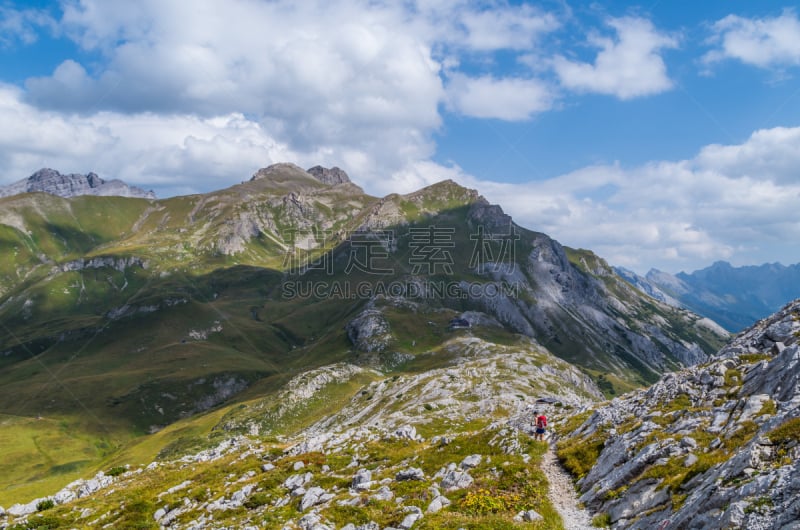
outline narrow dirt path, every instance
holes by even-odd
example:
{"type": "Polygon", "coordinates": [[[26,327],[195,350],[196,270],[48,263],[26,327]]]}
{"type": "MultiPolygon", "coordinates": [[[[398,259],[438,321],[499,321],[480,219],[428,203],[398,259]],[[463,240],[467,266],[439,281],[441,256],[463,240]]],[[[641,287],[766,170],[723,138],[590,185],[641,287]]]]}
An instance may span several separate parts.
{"type": "Polygon", "coordinates": [[[579,507],[576,492],[571,478],[559,463],[551,445],[543,456],[541,467],[549,482],[548,497],[564,521],[565,530],[595,530],[591,523],[591,517],[588,511],[579,507]]]}

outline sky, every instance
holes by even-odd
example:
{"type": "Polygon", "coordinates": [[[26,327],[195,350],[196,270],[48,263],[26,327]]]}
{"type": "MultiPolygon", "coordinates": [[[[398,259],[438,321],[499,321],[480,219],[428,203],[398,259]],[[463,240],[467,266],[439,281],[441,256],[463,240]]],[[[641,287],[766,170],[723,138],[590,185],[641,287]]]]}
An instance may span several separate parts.
{"type": "Polygon", "coordinates": [[[788,1],[626,2],[407,0],[401,1],[179,0],[0,0],[0,186],[23,179],[42,167],[119,179],[165,196],[212,191],[247,180],[259,168],[278,162],[341,167],[370,194],[406,193],[449,177],[501,205],[521,226],[549,234],[565,245],[593,250],[610,263],[643,273],[652,267],[669,272],[692,271],[722,259],[737,265],[800,262],[800,13],[788,1]]]}

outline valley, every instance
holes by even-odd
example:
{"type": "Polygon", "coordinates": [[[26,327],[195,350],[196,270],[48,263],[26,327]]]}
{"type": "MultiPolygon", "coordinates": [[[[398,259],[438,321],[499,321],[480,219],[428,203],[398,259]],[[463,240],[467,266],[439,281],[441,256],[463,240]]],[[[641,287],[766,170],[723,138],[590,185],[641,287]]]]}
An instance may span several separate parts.
{"type": "Polygon", "coordinates": [[[13,249],[0,264],[3,292],[0,308],[0,411],[4,414],[1,452],[15,457],[4,469],[0,501],[13,525],[40,524],[193,528],[298,525],[302,528],[374,527],[459,528],[469,520],[479,528],[560,527],[564,523],[549,499],[542,461],[548,446],[529,437],[533,408],[545,407],[559,433],[595,404],[658,381],[662,374],[707,361],[728,339],[728,334],[708,319],[654,299],[635,289],[592,251],[566,248],[546,235],[526,230],[475,192],[447,180],[414,193],[377,198],[366,195],[340,170],[279,164],[257,171],[250,181],[212,194],[158,200],[114,197],[59,197],[38,193],[1,198],[4,247],[13,249]],[[354,482],[361,469],[374,475],[376,486],[359,489],[354,482]],[[299,464],[311,467],[299,493],[286,482],[300,481],[299,464]],[[420,469],[420,479],[398,479],[407,469],[420,469]],[[465,482],[451,491],[446,478],[453,474],[465,482]],[[474,469],[460,463],[468,456],[481,463],[474,469]]]}

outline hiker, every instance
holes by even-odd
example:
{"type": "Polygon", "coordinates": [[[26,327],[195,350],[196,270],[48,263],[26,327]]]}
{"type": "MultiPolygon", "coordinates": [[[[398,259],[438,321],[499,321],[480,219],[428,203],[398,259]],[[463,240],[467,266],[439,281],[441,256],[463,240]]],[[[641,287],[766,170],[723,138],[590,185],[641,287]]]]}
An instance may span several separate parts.
{"type": "Polygon", "coordinates": [[[541,415],[538,411],[534,411],[535,425],[535,434],[534,438],[543,442],[547,424],[547,419],[543,412],[541,415]]]}

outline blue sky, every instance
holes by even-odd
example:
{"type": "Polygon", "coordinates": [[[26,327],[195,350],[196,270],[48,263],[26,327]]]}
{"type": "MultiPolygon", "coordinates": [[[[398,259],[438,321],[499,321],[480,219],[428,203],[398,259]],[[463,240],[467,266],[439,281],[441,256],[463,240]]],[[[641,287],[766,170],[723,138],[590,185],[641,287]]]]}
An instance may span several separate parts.
{"type": "Polygon", "coordinates": [[[800,15],[788,2],[618,2],[411,0],[405,2],[248,0],[32,1],[0,1],[0,184],[18,181],[42,167],[122,179],[165,196],[218,189],[244,180],[259,168],[280,161],[341,166],[370,193],[407,192],[448,177],[476,189],[505,208],[523,226],[550,234],[566,245],[592,249],[612,263],[643,272],[652,267],[672,272],[693,270],[723,259],[739,265],[779,261],[785,264],[800,262],[800,15]]]}

